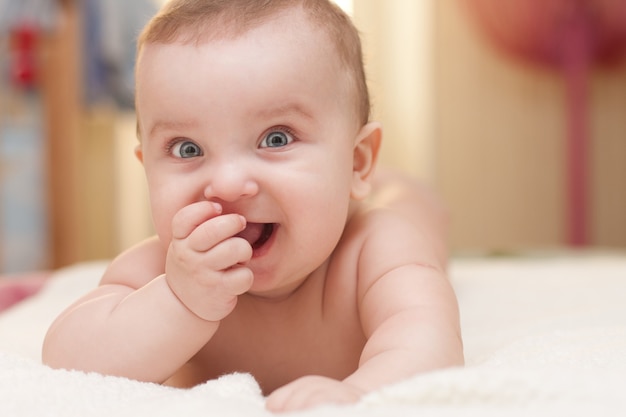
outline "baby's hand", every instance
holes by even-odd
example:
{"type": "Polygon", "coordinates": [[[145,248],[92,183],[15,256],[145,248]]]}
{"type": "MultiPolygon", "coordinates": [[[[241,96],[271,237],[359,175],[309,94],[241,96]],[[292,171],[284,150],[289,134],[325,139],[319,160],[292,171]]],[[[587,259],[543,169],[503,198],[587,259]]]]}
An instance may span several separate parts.
{"type": "Polygon", "coordinates": [[[330,378],[319,376],[304,376],[274,391],[266,400],[266,408],[271,411],[276,412],[284,412],[304,409],[331,403],[338,404],[353,403],[358,401],[364,393],[361,389],[344,382],[330,378]]]}
{"type": "Polygon", "coordinates": [[[245,228],[246,219],[237,214],[220,215],[221,205],[205,201],[190,205],[180,210],[174,217],[172,223],[172,239],[167,253],[166,264],[166,279],[172,291],[188,309],[201,318],[210,321],[219,321],[228,315],[235,307],[238,295],[243,294],[252,286],[253,274],[250,269],[242,265],[252,257],[252,248],[246,240],[234,236],[245,228]]]}

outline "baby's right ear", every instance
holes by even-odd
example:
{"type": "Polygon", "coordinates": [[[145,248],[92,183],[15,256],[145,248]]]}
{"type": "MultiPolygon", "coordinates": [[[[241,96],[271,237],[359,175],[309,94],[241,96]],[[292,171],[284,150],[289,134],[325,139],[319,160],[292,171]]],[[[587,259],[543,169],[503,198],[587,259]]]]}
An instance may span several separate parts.
{"type": "Polygon", "coordinates": [[[138,144],[135,148],[134,153],[138,160],[143,164],[143,154],[141,144],[138,144]]]}

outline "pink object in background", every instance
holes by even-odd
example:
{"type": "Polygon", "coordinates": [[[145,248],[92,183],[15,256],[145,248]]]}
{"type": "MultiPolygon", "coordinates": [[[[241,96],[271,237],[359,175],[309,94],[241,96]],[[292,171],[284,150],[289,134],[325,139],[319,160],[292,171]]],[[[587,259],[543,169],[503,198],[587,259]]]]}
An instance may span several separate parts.
{"type": "Polygon", "coordinates": [[[19,274],[8,276],[0,276],[0,312],[7,309],[17,303],[37,293],[43,286],[51,273],[43,271],[44,272],[38,272],[19,274]]]}
{"type": "Polygon", "coordinates": [[[562,73],[565,79],[567,92],[568,138],[567,142],[569,215],[568,220],[568,243],[573,246],[589,245],[588,214],[589,177],[588,172],[588,129],[587,94],[589,70],[594,65],[618,65],[626,54],[626,0],[465,0],[469,10],[492,41],[509,53],[528,62],[555,68],[562,73]]]}

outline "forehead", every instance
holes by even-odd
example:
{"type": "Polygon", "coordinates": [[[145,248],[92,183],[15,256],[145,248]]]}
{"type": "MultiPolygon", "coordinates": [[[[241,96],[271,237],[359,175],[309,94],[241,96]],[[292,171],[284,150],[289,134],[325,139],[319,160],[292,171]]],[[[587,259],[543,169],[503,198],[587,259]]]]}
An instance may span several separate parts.
{"type": "Polygon", "coordinates": [[[167,100],[174,94],[187,94],[189,99],[202,100],[205,105],[215,105],[215,100],[227,101],[232,97],[247,97],[254,92],[274,97],[279,91],[291,91],[295,95],[315,97],[319,101],[343,101],[349,94],[347,70],[343,66],[327,33],[313,23],[300,10],[289,10],[272,17],[240,34],[228,34],[222,31],[220,36],[207,36],[196,43],[190,41],[182,34],[179,40],[166,44],[156,43],[144,45],[138,61],[137,80],[137,101],[138,111],[147,106],[153,108],[148,101],[167,100]],[[217,88],[216,81],[233,88],[226,90],[217,88]],[[216,92],[212,97],[199,97],[201,92],[216,92]],[[216,97],[218,90],[223,93],[221,97],[216,97]]]}

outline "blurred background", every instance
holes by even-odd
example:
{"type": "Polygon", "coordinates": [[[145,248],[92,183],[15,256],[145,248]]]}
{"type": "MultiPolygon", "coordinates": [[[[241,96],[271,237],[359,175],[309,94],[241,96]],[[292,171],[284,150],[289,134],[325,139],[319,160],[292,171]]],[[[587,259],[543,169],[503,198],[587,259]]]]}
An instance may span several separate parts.
{"type": "MultiPolygon", "coordinates": [[[[624,248],[626,242],[626,67],[622,63],[626,23],[625,0],[351,0],[338,2],[351,14],[362,35],[375,118],[383,123],[385,135],[381,163],[419,177],[441,196],[451,212],[450,244],[454,252],[584,247],[599,248],[624,248]]],[[[162,2],[153,0],[0,0],[0,272],[58,267],[85,260],[110,258],[152,233],[143,172],[132,152],[136,144],[133,93],[134,44],[138,31],[162,2]]]]}

